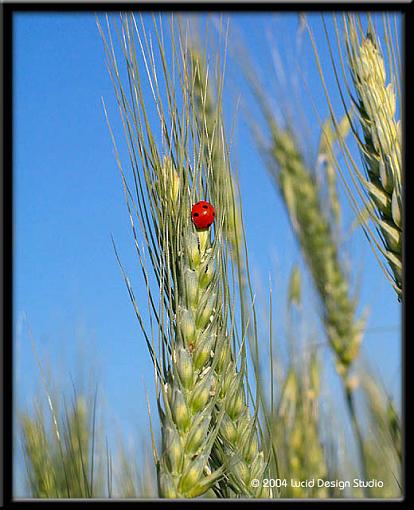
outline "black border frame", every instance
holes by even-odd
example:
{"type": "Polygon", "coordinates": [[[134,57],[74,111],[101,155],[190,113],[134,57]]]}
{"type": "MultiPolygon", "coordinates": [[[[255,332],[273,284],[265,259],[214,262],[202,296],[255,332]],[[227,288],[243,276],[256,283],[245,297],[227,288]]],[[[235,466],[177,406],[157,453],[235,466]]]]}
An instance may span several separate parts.
{"type": "MultiPolygon", "coordinates": [[[[3,70],[1,82],[3,107],[0,129],[3,141],[2,161],[3,165],[2,180],[2,207],[0,211],[0,233],[2,240],[0,279],[3,283],[3,308],[0,312],[0,321],[3,325],[3,341],[0,347],[0,358],[3,362],[3,373],[0,379],[0,405],[2,416],[0,424],[0,506],[17,506],[22,503],[37,504],[115,503],[206,504],[234,503],[236,500],[201,500],[179,501],[158,499],[150,500],[13,500],[13,291],[13,149],[12,145],[13,117],[13,14],[20,12],[73,12],[154,11],[204,12],[209,11],[254,13],[258,12],[281,11],[295,12],[300,11],[313,12],[332,11],[398,11],[404,15],[403,26],[404,53],[402,79],[404,107],[402,113],[403,130],[404,192],[404,237],[403,256],[404,290],[402,302],[402,365],[401,369],[402,393],[403,448],[404,452],[403,469],[404,497],[400,500],[336,500],[274,500],[277,505],[301,502],[305,504],[362,502],[366,504],[379,503],[404,503],[408,500],[411,490],[407,471],[410,434],[409,418],[407,414],[407,383],[413,372],[408,363],[412,360],[412,344],[407,338],[406,305],[408,296],[407,257],[407,232],[409,224],[407,216],[407,193],[410,178],[409,151],[407,147],[409,124],[408,112],[411,105],[412,80],[409,75],[411,68],[410,36],[412,3],[408,2],[366,2],[362,3],[344,2],[270,2],[247,3],[225,2],[120,2],[50,3],[8,2],[0,5],[0,31],[2,35],[2,49],[1,58],[3,70]]],[[[239,503],[270,504],[274,502],[255,500],[240,500],[239,503]]]]}

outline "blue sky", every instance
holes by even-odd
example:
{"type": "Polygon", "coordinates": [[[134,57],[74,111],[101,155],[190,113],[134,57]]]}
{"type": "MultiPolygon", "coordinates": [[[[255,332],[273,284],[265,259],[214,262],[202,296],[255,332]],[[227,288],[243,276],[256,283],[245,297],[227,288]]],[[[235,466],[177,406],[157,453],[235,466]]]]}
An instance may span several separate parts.
{"type": "MultiPolygon", "coordinates": [[[[46,366],[53,366],[57,376],[70,382],[70,373],[76,378],[82,366],[88,374],[96,374],[101,400],[112,424],[127,436],[138,438],[148,432],[145,391],[152,397],[154,372],[113,252],[111,234],[115,239],[122,259],[139,298],[145,302],[146,293],[139,276],[121,184],[101,104],[104,98],[119,141],[124,137],[119,125],[112,86],[105,67],[103,48],[98,32],[94,14],[21,13],[14,16],[13,123],[14,159],[14,369],[16,408],[23,409],[31,405],[32,398],[41,388],[39,374],[28,331],[32,331],[40,357],[46,366]]],[[[267,281],[271,273],[277,321],[285,304],[287,279],[293,264],[302,261],[288,223],[285,211],[255,145],[248,122],[249,112],[256,111],[236,63],[230,53],[227,71],[225,101],[230,121],[238,98],[240,103],[232,149],[234,165],[239,174],[251,262],[259,304],[267,299],[267,281]]],[[[356,230],[345,245],[360,294],[361,309],[369,307],[369,318],[362,353],[383,378],[387,388],[398,396],[400,376],[400,308],[363,235],[356,230]]],[[[300,40],[297,15],[231,15],[231,36],[243,39],[264,79],[264,84],[271,92],[276,75],[269,46],[275,42],[285,62],[298,56],[311,93],[300,106],[308,125],[303,124],[303,135],[315,145],[319,136],[315,111],[324,119],[327,113],[309,42],[304,34],[300,40]]],[[[312,15],[310,22],[321,51],[322,62],[329,67],[320,18],[312,15]]],[[[313,294],[309,290],[306,306],[314,310],[313,294]]],[[[348,210],[345,214],[346,225],[350,224],[353,215],[348,210]]],[[[344,195],[344,208],[349,208],[344,195]]]]}

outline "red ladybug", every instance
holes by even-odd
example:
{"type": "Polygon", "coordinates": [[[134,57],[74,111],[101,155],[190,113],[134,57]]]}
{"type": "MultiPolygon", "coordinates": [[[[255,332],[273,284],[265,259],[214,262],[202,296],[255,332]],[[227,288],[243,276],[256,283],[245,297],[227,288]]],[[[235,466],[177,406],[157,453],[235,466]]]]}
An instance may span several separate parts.
{"type": "Polygon", "coordinates": [[[193,205],[191,213],[192,220],[197,229],[204,229],[209,227],[213,224],[215,217],[215,210],[213,206],[209,202],[205,201],[201,201],[193,205]]]}

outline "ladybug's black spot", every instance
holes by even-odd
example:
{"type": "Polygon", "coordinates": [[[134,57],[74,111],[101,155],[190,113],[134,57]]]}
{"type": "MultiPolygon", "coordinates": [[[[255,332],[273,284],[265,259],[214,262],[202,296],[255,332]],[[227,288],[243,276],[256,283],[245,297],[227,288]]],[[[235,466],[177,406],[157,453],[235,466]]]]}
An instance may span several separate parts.
{"type": "Polygon", "coordinates": [[[206,205],[201,206],[205,209],[208,209],[208,206],[206,205]]]}
{"type": "Polygon", "coordinates": [[[215,215],[215,212],[213,210],[212,214],[214,218],[215,215]]]}
{"type": "Polygon", "coordinates": [[[199,215],[200,214],[196,212],[194,213],[193,214],[194,217],[198,217],[199,215]]]}

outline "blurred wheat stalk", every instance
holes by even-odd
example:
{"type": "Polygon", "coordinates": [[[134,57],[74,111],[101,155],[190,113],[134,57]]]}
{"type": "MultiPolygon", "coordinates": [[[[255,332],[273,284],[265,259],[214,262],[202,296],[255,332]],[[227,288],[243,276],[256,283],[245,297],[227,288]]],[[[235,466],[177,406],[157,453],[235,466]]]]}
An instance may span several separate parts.
{"type": "Polygon", "coordinates": [[[95,417],[95,404],[87,403],[84,397],[76,395],[71,406],[64,405],[49,394],[47,398],[49,405],[49,413],[45,412],[43,404],[36,403],[34,415],[23,413],[20,418],[22,443],[29,484],[30,496],[36,498],[92,498],[102,494],[103,488],[103,477],[101,469],[96,466],[95,417]]]}
{"type": "Polygon", "coordinates": [[[362,406],[366,409],[368,431],[365,448],[367,459],[368,471],[373,478],[386,480],[383,489],[373,490],[373,496],[386,497],[394,497],[402,492],[402,475],[401,471],[403,458],[402,453],[403,442],[401,433],[400,414],[392,400],[380,385],[380,379],[368,369],[361,377],[361,388],[362,406]]]}
{"type": "MultiPolygon", "coordinates": [[[[20,436],[27,476],[27,493],[24,497],[56,499],[86,499],[119,497],[124,498],[147,498],[154,497],[156,493],[153,482],[153,474],[149,464],[137,465],[132,456],[131,450],[127,450],[119,443],[115,458],[112,454],[107,435],[105,445],[102,425],[97,426],[97,398],[78,394],[75,390],[72,402],[69,406],[59,391],[53,395],[49,392],[46,397],[48,404],[47,410],[39,395],[35,400],[33,412],[25,411],[19,415],[20,436]]],[[[61,384],[61,380],[54,382],[61,384]]]]}
{"type": "MultiPolygon", "coordinates": [[[[300,330],[298,326],[301,321],[302,307],[302,279],[300,269],[295,265],[291,273],[289,286],[287,314],[289,318],[289,327],[287,341],[289,348],[289,358],[287,362],[282,364],[280,360],[276,359],[275,363],[279,365],[283,375],[279,383],[279,393],[272,414],[272,429],[271,440],[275,442],[278,455],[279,478],[299,481],[319,478],[326,479],[329,473],[326,450],[324,444],[327,440],[321,433],[319,409],[322,369],[316,347],[311,345],[308,339],[300,337],[300,330]]],[[[329,496],[328,490],[324,487],[306,487],[289,484],[281,488],[281,496],[285,498],[324,498],[329,496]]]]}
{"type": "MultiPolygon", "coordinates": [[[[323,304],[323,317],[329,341],[337,360],[338,371],[346,377],[352,363],[358,355],[363,331],[364,319],[356,319],[356,300],[351,295],[348,281],[339,256],[339,250],[333,233],[332,218],[328,218],[321,201],[321,191],[314,174],[306,165],[292,131],[280,129],[272,118],[271,123],[272,142],[271,157],[276,166],[272,164],[271,171],[275,173],[276,179],[285,202],[293,228],[297,235],[309,266],[316,287],[323,304]]],[[[340,205],[336,202],[337,210],[340,205]]]]}

